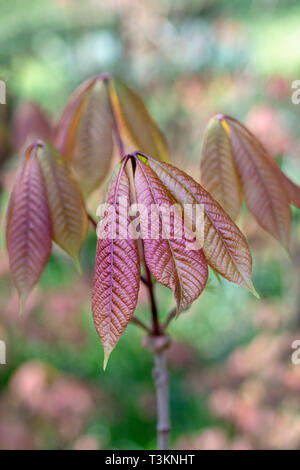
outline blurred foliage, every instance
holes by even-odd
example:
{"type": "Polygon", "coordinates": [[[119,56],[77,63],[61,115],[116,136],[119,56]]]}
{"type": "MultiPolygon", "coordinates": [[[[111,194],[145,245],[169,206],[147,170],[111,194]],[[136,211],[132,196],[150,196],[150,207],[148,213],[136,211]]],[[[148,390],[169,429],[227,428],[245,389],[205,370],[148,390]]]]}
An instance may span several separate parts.
{"type": "MultiPolygon", "coordinates": [[[[151,374],[152,358],[147,350],[141,350],[142,334],[134,325],[130,326],[113,354],[106,374],[101,371],[102,349],[91,318],[90,297],[96,238],[91,231],[81,253],[83,276],[78,275],[71,260],[56,248],[38,285],[33,293],[23,317],[17,315],[17,296],[11,284],[4,242],[5,210],[20,156],[6,148],[17,104],[32,100],[51,114],[54,123],[73,89],[88,76],[105,71],[121,77],[140,92],[170,142],[172,161],[198,179],[201,136],[208,119],[216,112],[232,114],[246,123],[263,141],[274,157],[280,156],[282,168],[296,181],[300,182],[299,110],[291,101],[291,82],[299,77],[300,65],[299,47],[300,31],[297,25],[300,9],[299,1],[271,0],[154,0],[112,0],[108,1],[86,0],[14,0],[0,3],[0,78],[6,81],[8,91],[7,112],[0,116],[4,135],[0,133],[1,184],[4,189],[1,195],[0,272],[0,338],[7,341],[7,366],[0,366],[0,448],[155,448],[155,400],[151,374]]],[[[291,342],[299,338],[300,310],[299,282],[300,250],[299,211],[293,210],[292,263],[273,240],[259,229],[249,213],[242,211],[241,226],[248,235],[254,259],[254,282],[262,300],[257,301],[241,289],[224,281],[220,285],[212,276],[201,298],[170,327],[173,343],[168,355],[171,376],[172,446],[180,448],[300,448],[299,410],[299,367],[290,364],[291,342]]],[[[166,289],[156,287],[162,318],[172,307],[172,297],[166,289]]],[[[142,287],[137,315],[149,322],[146,292],[142,287]]],[[[100,199],[98,195],[90,204],[96,206],[100,199]]]]}

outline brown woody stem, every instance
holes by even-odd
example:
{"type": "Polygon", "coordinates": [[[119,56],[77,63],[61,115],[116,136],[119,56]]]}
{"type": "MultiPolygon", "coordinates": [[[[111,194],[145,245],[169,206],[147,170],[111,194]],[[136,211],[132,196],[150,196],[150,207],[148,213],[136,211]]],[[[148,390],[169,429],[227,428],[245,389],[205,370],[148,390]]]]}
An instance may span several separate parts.
{"type": "Polygon", "coordinates": [[[151,308],[152,318],[152,334],[155,336],[160,336],[161,332],[160,326],[159,324],[158,311],[154,294],[153,284],[150,271],[145,262],[145,268],[147,284],[151,308]]]}
{"type": "Polygon", "coordinates": [[[165,351],[169,346],[171,341],[169,336],[165,334],[161,334],[158,336],[150,335],[145,338],[144,345],[150,349],[154,356],[154,360],[153,377],[156,389],[157,414],[158,418],[157,425],[157,444],[158,450],[167,450],[169,445],[170,427],[169,394],[169,378],[166,365],[165,351]]]}
{"type": "Polygon", "coordinates": [[[152,332],[150,330],[141,320],[140,321],[137,317],[133,316],[130,321],[131,321],[131,323],[135,324],[145,330],[148,334],[152,332]]]}
{"type": "Polygon", "coordinates": [[[173,318],[175,318],[177,313],[177,309],[175,307],[169,314],[165,322],[162,326],[162,330],[165,331],[168,327],[173,318]]]}
{"type": "Polygon", "coordinates": [[[145,262],[145,267],[152,315],[152,330],[151,338],[149,340],[150,347],[154,355],[154,361],[155,365],[153,371],[153,377],[156,389],[157,415],[157,442],[158,450],[167,450],[169,445],[170,425],[169,396],[168,374],[166,364],[165,351],[170,342],[170,338],[164,335],[162,327],[159,322],[158,312],[154,293],[153,284],[150,272],[145,262]]]}
{"type": "Polygon", "coordinates": [[[167,450],[169,447],[170,423],[169,402],[169,393],[168,374],[166,364],[165,350],[154,353],[155,366],[153,370],[153,374],[154,382],[156,387],[157,407],[157,412],[158,420],[157,424],[158,446],[158,450],[167,450]]]}

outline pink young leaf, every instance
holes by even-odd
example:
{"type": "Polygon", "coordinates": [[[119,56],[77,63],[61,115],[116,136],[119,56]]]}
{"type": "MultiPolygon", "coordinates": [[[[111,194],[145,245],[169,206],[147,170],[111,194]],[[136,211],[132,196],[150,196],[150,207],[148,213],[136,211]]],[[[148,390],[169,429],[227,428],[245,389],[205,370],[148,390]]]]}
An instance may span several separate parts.
{"type": "Polygon", "coordinates": [[[102,183],[106,177],[110,167],[113,148],[112,129],[112,119],[109,98],[107,88],[101,76],[98,76],[88,81],[71,97],[58,127],[58,132],[56,140],[57,147],[73,169],[83,192],[86,197],[102,183]]]}
{"type": "Polygon", "coordinates": [[[258,141],[246,128],[237,121],[228,117],[226,122],[231,141],[234,159],[241,182],[247,205],[249,209],[260,225],[271,234],[289,251],[289,242],[291,215],[289,205],[289,198],[280,174],[279,170],[258,141]]]}
{"type": "Polygon", "coordinates": [[[156,280],[169,288],[174,292],[178,313],[188,307],[201,293],[206,285],[208,274],[207,264],[203,253],[199,246],[195,247],[189,246],[193,238],[186,226],[182,231],[183,225],[182,213],[174,203],[168,191],[155,173],[148,165],[137,159],[137,165],[135,173],[135,184],[138,203],[147,208],[149,223],[141,220],[141,226],[146,264],[156,280]],[[170,219],[168,210],[173,207],[173,219],[170,219]]]}
{"type": "Polygon", "coordinates": [[[199,184],[191,177],[182,171],[172,165],[161,162],[149,157],[149,164],[174,198],[181,204],[194,204],[202,206],[204,210],[204,237],[202,233],[199,241],[203,243],[204,239],[203,250],[208,263],[211,267],[228,280],[248,289],[255,295],[257,295],[252,282],[252,257],[246,240],[243,234],[214,198],[199,184]]]}
{"type": "Polygon", "coordinates": [[[38,139],[42,139],[51,142],[54,136],[54,128],[48,116],[36,103],[30,101],[19,104],[13,115],[12,128],[12,138],[13,146],[16,151],[20,151],[25,146],[29,145],[38,139]]]}
{"type": "Polygon", "coordinates": [[[104,348],[104,369],[109,357],[120,337],[124,332],[135,310],[138,298],[140,275],[139,255],[136,241],[129,236],[127,232],[130,221],[126,205],[129,205],[130,191],[129,182],[123,164],[113,182],[106,201],[107,206],[103,207],[104,213],[98,225],[98,239],[94,277],[92,306],[94,322],[104,348]]]}
{"type": "Polygon", "coordinates": [[[6,233],[7,245],[11,270],[13,279],[21,299],[21,308],[24,303],[29,293],[37,282],[46,264],[51,252],[51,244],[52,231],[51,222],[46,193],[38,161],[36,155],[37,149],[37,145],[31,145],[26,153],[23,162],[18,172],[15,184],[10,201],[7,216],[7,226],[6,233]]]}

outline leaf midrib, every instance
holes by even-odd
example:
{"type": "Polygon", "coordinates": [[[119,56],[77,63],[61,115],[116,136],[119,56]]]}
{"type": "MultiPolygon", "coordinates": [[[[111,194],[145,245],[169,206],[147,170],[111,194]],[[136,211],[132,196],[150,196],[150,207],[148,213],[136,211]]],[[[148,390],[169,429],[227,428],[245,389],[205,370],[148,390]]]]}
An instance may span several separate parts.
{"type": "MultiPolygon", "coordinates": [[[[180,303],[178,307],[178,311],[180,309],[183,298],[183,288],[181,278],[174,253],[172,247],[168,238],[166,238],[167,243],[168,243],[175,266],[177,276],[180,286],[180,303]]],[[[142,172],[148,184],[153,199],[154,199],[156,206],[158,206],[159,210],[159,216],[162,223],[162,226],[165,234],[166,234],[165,227],[164,229],[164,224],[161,213],[159,204],[153,190],[151,186],[151,184],[141,164],[139,159],[137,159],[137,161],[142,172]]]]}

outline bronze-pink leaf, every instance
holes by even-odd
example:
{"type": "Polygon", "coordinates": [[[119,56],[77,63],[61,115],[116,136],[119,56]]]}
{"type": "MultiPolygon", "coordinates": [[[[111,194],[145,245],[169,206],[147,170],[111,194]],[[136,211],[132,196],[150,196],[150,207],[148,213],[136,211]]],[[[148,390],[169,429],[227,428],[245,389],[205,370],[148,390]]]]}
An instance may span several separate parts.
{"type": "Polygon", "coordinates": [[[280,173],[284,187],[287,192],[290,203],[299,208],[300,208],[300,187],[297,185],[292,181],[283,173],[279,167],[278,166],[278,171],[279,169],[280,173]]]}
{"type": "Polygon", "coordinates": [[[122,165],[110,188],[106,202],[110,209],[105,210],[97,228],[98,238],[94,279],[92,306],[94,322],[104,348],[104,370],[111,353],[127,326],[135,310],[138,297],[140,278],[140,267],[138,250],[136,240],[128,236],[127,230],[131,222],[125,205],[129,205],[130,193],[129,181],[122,165]],[[117,235],[122,232],[126,234],[123,238],[117,235]]]}
{"type": "Polygon", "coordinates": [[[230,138],[217,115],[209,121],[203,137],[201,156],[201,184],[214,198],[234,221],[236,221],[240,212],[242,200],[242,193],[236,168],[233,157],[230,138]]]}
{"type": "Polygon", "coordinates": [[[12,276],[21,300],[21,308],[24,303],[29,293],[37,282],[49,258],[52,244],[51,240],[52,236],[52,228],[46,193],[39,165],[36,157],[37,145],[31,145],[26,153],[23,162],[18,172],[14,188],[12,192],[7,215],[7,224],[6,233],[7,245],[12,276]]]}
{"type": "Polygon", "coordinates": [[[289,243],[291,215],[289,205],[289,198],[280,174],[273,163],[257,140],[244,126],[233,118],[227,117],[226,122],[228,125],[233,153],[234,158],[248,208],[261,226],[272,235],[289,251],[289,243]]]}
{"type": "Polygon", "coordinates": [[[88,96],[89,92],[95,83],[97,77],[92,77],[81,84],[68,101],[58,125],[57,132],[55,139],[55,146],[64,157],[68,160],[70,160],[72,156],[72,149],[74,144],[74,140],[79,122],[80,114],[88,96]]]}
{"type": "Polygon", "coordinates": [[[106,84],[101,75],[89,80],[78,89],[70,99],[66,107],[59,125],[56,140],[56,146],[72,168],[79,183],[85,197],[88,197],[105,179],[110,168],[113,149],[111,107],[106,84]]]}
{"type": "Polygon", "coordinates": [[[200,248],[194,249],[188,246],[187,241],[191,241],[193,237],[186,226],[182,231],[183,223],[182,213],[177,208],[167,189],[156,174],[148,165],[137,159],[137,165],[135,173],[135,185],[138,203],[148,208],[148,220],[151,226],[141,222],[141,229],[146,263],[151,273],[157,281],[169,288],[174,292],[178,313],[186,308],[199,297],[207,282],[208,272],[207,264],[203,252],[200,248]],[[173,220],[165,216],[169,214],[164,208],[173,207],[173,220]],[[156,228],[155,223],[161,226],[156,228]],[[157,217],[152,213],[156,211],[157,217]],[[181,237],[178,228],[182,234],[181,237]]]}
{"type": "Polygon", "coordinates": [[[30,101],[19,104],[13,115],[12,128],[12,136],[13,146],[16,151],[20,151],[28,146],[38,139],[42,139],[51,143],[54,136],[54,127],[49,117],[36,103],[30,101]]]}
{"type": "MultiPolygon", "coordinates": [[[[199,243],[203,243],[204,238],[203,250],[204,254],[209,265],[220,274],[228,280],[248,289],[255,295],[257,295],[252,282],[252,257],[246,240],[243,234],[218,203],[207,191],[191,177],[182,171],[172,165],[160,162],[152,158],[148,157],[149,164],[174,198],[176,200],[183,205],[188,204],[199,205],[203,207],[204,213],[204,236],[200,233],[199,243]]],[[[198,240],[198,231],[196,235],[198,240]]]]}
{"type": "MultiPolygon", "coordinates": [[[[250,132],[244,125],[233,118],[228,117],[227,117],[229,125],[231,120],[238,127],[241,129],[244,134],[252,141],[258,155],[261,155],[261,158],[266,161],[269,166],[277,173],[280,180],[287,194],[288,201],[296,207],[300,208],[300,187],[291,180],[290,180],[276,163],[274,159],[255,135],[250,132]]],[[[227,130],[230,132],[230,129],[227,130]]]]}

